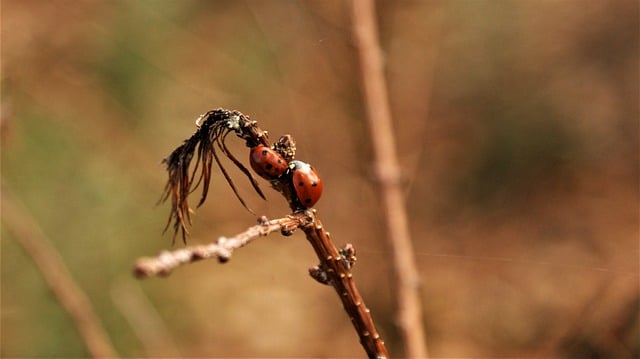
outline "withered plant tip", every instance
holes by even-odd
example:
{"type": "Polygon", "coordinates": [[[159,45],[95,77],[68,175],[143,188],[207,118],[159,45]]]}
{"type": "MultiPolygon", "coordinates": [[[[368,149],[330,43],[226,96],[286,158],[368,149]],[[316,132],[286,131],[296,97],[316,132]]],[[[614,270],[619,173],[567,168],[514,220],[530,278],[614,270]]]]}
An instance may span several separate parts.
{"type": "Polygon", "coordinates": [[[206,201],[211,180],[212,166],[214,159],[234,193],[244,207],[251,213],[255,214],[240,195],[230,176],[224,167],[217,152],[222,152],[249,180],[256,192],[265,200],[265,197],[256,180],[249,171],[229,150],[225,142],[228,135],[233,132],[240,138],[245,140],[248,147],[253,147],[259,144],[266,144],[267,134],[257,127],[257,123],[241,113],[224,109],[216,109],[201,115],[196,122],[197,129],[194,134],[162,161],[166,166],[168,178],[163,194],[159,202],[163,202],[171,198],[171,211],[164,232],[173,225],[173,242],[180,231],[184,244],[189,234],[188,228],[191,224],[191,209],[188,203],[188,195],[196,190],[202,184],[201,197],[196,207],[200,206],[206,201]],[[189,168],[195,152],[197,156],[193,170],[189,174],[189,168]]]}
{"type": "Polygon", "coordinates": [[[332,286],[338,295],[352,323],[369,358],[388,358],[387,350],[375,327],[371,314],[357,288],[351,270],[356,260],[354,246],[347,245],[338,251],[317,216],[315,209],[309,207],[318,199],[320,192],[308,190],[299,190],[293,183],[297,176],[299,183],[310,183],[310,187],[319,186],[319,179],[311,166],[299,161],[295,162],[295,144],[291,136],[285,135],[272,147],[268,143],[266,132],[261,130],[254,121],[237,111],[218,109],[203,114],[196,122],[197,131],[165,159],[169,177],[161,201],[166,201],[170,196],[172,204],[171,212],[165,231],[173,222],[174,238],[181,232],[184,243],[189,234],[187,227],[191,224],[190,212],[187,197],[202,184],[202,191],[198,207],[206,200],[211,178],[212,165],[214,160],[241,203],[248,209],[220,160],[219,151],[232,161],[249,179],[257,193],[264,198],[256,181],[246,168],[231,154],[226,145],[226,137],[233,132],[246,142],[247,147],[253,149],[261,145],[271,148],[289,164],[290,170],[275,177],[266,176],[272,188],[284,196],[293,213],[283,218],[270,221],[261,216],[258,224],[233,237],[221,237],[214,243],[203,246],[190,246],[149,258],[141,258],[136,264],[134,272],[139,278],[154,275],[167,275],[178,266],[208,258],[216,258],[221,262],[228,261],[233,250],[242,247],[257,238],[278,230],[285,236],[290,235],[297,229],[301,229],[312,246],[320,262],[309,271],[312,277],[321,283],[332,286]],[[197,152],[195,167],[190,172],[189,165],[197,152]]]}

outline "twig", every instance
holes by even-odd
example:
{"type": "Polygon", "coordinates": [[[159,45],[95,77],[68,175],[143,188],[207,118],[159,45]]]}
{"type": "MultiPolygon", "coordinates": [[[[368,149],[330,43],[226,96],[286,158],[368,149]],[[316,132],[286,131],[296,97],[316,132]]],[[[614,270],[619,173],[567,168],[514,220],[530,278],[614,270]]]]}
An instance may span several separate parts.
{"type": "Polygon", "coordinates": [[[170,274],[172,270],[182,265],[205,259],[217,258],[221,262],[225,262],[229,260],[234,250],[244,246],[256,239],[274,232],[279,231],[285,234],[289,235],[296,229],[311,222],[311,218],[303,213],[294,213],[283,218],[272,220],[267,220],[264,216],[259,219],[259,224],[251,227],[244,231],[233,237],[221,237],[214,243],[205,245],[189,246],[171,251],[164,251],[155,257],[144,257],[137,260],[134,266],[134,274],[139,278],[143,278],[156,275],[165,276],[170,274]]]}
{"type": "MultiPolygon", "coordinates": [[[[303,229],[321,263],[309,270],[310,275],[319,282],[333,286],[340,298],[355,328],[361,343],[370,358],[388,358],[387,350],[376,329],[372,317],[356,287],[351,270],[352,266],[355,262],[355,249],[349,244],[339,251],[335,246],[317,218],[315,210],[306,208],[300,201],[294,188],[292,174],[290,171],[269,180],[272,188],[282,194],[294,213],[282,219],[271,221],[262,216],[258,224],[232,238],[221,237],[216,243],[208,245],[188,247],[170,252],[164,252],[153,258],[143,258],[137,261],[134,272],[138,277],[146,277],[152,275],[167,275],[177,266],[207,258],[218,258],[222,263],[229,259],[233,250],[241,247],[261,236],[280,230],[284,235],[288,235],[298,228],[303,229]]],[[[267,133],[258,127],[256,122],[237,111],[218,109],[207,113],[196,122],[198,129],[194,135],[175,150],[166,161],[169,175],[164,198],[172,197],[172,215],[169,220],[174,222],[175,233],[181,230],[183,235],[188,235],[187,223],[189,207],[187,203],[187,196],[202,182],[203,186],[201,204],[205,199],[209,186],[211,157],[216,156],[214,150],[207,150],[208,144],[214,141],[222,146],[224,154],[231,158],[231,154],[225,152],[224,138],[232,131],[239,137],[245,140],[248,147],[252,148],[260,144],[269,146],[267,133]],[[189,177],[189,163],[198,144],[202,150],[198,151],[196,163],[202,163],[204,174],[196,174],[195,169],[189,177]]],[[[289,162],[295,155],[295,143],[290,135],[283,135],[273,148],[289,162]]],[[[234,161],[237,166],[244,168],[241,163],[234,161]]],[[[233,188],[231,181],[227,178],[229,185],[233,188]]]]}
{"type": "Polygon", "coordinates": [[[151,302],[145,293],[137,282],[132,282],[129,278],[116,281],[112,286],[110,293],[111,299],[130,326],[144,349],[143,353],[137,354],[141,357],[154,358],[177,358],[184,357],[178,348],[167,324],[158,311],[154,303],[151,302]]]}
{"type": "Polygon", "coordinates": [[[415,262],[408,226],[408,221],[401,187],[400,174],[396,152],[386,84],[384,76],[382,54],[378,39],[374,2],[370,0],[352,0],[353,30],[359,55],[362,82],[375,159],[375,171],[382,196],[382,207],[386,218],[387,236],[393,260],[394,277],[397,288],[397,320],[405,350],[405,356],[413,358],[423,358],[427,356],[422,319],[422,312],[419,291],[419,278],[415,262]]]}
{"type": "Polygon", "coordinates": [[[25,207],[3,187],[2,192],[2,221],[7,229],[16,241],[34,262],[52,292],[63,307],[69,314],[74,322],[92,358],[115,358],[117,355],[106,333],[92,307],[90,300],[73,279],[60,256],[41,229],[36,221],[31,216],[25,207]]]}
{"type": "MultiPolygon", "coordinates": [[[[377,331],[369,310],[366,306],[355,284],[351,270],[356,254],[352,254],[353,258],[348,258],[345,254],[338,251],[318,218],[314,216],[316,220],[302,228],[320,260],[320,266],[310,269],[312,276],[317,279],[313,272],[320,269],[326,279],[320,281],[333,286],[352,322],[360,339],[361,344],[367,353],[369,358],[388,358],[388,353],[384,343],[377,331]]],[[[348,244],[347,247],[354,248],[348,244]]]]}
{"type": "Polygon", "coordinates": [[[181,265],[190,263],[204,259],[216,258],[223,263],[229,260],[233,251],[248,244],[257,238],[279,231],[286,235],[290,235],[295,229],[302,228],[320,260],[320,264],[309,271],[316,280],[334,287],[360,338],[361,343],[370,358],[387,358],[388,354],[385,346],[377,331],[369,310],[366,306],[362,297],[356,287],[351,270],[355,257],[353,246],[347,245],[348,251],[339,251],[333,244],[328,233],[324,229],[314,211],[308,210],[303,212],[297,212],[282,218],[269,221],[263,216],[258,225],[253,226],[233,237],[220,237],[216,242],[207,245],[189,246],[172,251],[165,251],[155,257],[140,258],[134,266],[134,274],[140,278],[156,275],[164,276],[170,274],[172,270],[181,265]]]}

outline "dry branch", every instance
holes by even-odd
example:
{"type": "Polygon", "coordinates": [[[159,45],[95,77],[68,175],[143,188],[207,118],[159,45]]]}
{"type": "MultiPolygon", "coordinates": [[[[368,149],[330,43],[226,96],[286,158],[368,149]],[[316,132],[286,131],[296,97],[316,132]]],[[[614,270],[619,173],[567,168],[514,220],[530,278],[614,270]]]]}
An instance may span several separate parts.
{"type": "Polygon", "coordinates": [[[259,219],[259,224],[251,227],[233,237],[221,237],[214,243],[205,245],[189,246],[171,251],[164,251],[155,257],[144,257],[137,260],[134,266],[134,273],[137,277],[142,278],[156,275],[165,276],[170,274],[172,270],[182,265],[205,259],[211,259],[216,258],[221,262],[225,262],[229,260],[234,250],[242,247],[262,236],[266,236],[271,233],[278,231],[288,235],[298,228],[310,222],[311,218],[303,213],[296,213],[279,219],[269,220],[264,216],[259,219]]]}
{"type": "Polygon", "coordinates": [[[302,228],[320,260],[320,264],[314,268],[319,268],[326,277],[326,282],[334,288],[343,304],[344,309],[348,314],[360,339],[361,344],[370,358],[388,358],[388,353],[383,341],[377,331],[369,310],[366,305],[356,286],[351,270],[355,257],[348,258],[336,248],[330,238],[329,234],[316,216],[314,221],[302,228]]]}
{"type": "Polygon", "coordinates": [[[392,254],[397,303],[397,320],[405,350],[405,356],[412,358],[423,358],[427,356],[422,319],[422,313],[419,289],[419,279],[411,242],[407,217],[400,179],[400,170],[396,153],[391,116],[386,83],[384,76],[382,54],[378,39],[374,2],[370,0],[352,0],[353,30],[360,61],[361,77],[374,153],[375,171],[382,198],[382,208],[385,214],[388,244],[392,254]]]}
{"type": "MultiPolygon", "coordinates": [[[[224,263],[229,259],[233,251],[260,237],[276,231],[281,231],[283,235],[289,235],[297,228],[302,229],[318,256],[320,263],[309,271],[312,277],[320,282],[334,287],[360,338],[360,341],[369,358],[388,358],[387,350],[376,329],[372,317],[356,287],[351,268],[355,261],[355,249],[350,244],[341,250],[337,249],[318,219],[315,210],[305,208],[297,196],[293,185],[291,172],[286,172],[281,176],[270,180],[271,187],[283,195],[294,213],[284,218],[270,221],[262,216],[258,224],[231,238],[221,237],[215,243],[199,246],[191,246],[172,251],[166,251],[155,257],[139,259],[135,265],[134,272],[137,277],[146,277],[154,275],[167,275],[178,266],[209,258],[215,258],[224,263]]],[[[169,175],[164,198],[172,197],[172,214],[168,222],[174,222],[174,235],[181,231],[185,240],[188,235],[187,227],[190,223],[188,215],[190,209],[187,203],[188,194],[201,184],[203,185],[201,205],[206,198],[210,180],[211,157],[217,156],[213,147],[207,150],[199,150],[196,164],[201,163],[204,171],[197,175],[195,170],[189,172],[189,163],[193,156],[197,145],[218,143],[222,153],[233,160],[224,143],[224,138],[233,131],[237,136],[246,141],[247,147],[252,148],[258,144],[269,146],[267,133],[258,127],[256,122],[237,111],[218,109],[206,113],[196,123],[198,128],[195,134],[169,156],[166,161],[169,175]]],[[[290,135],[283,135],[273,148],[288,161],[293,159],[295,154],[295,143],[290,135]]],[[[230,186],[234,188],[230,178],[226,178],[230,186]]],[[[233,161],[239,167],[244,167],[240,162],[233,161]]],[[[218,162],[220,169],[224,172],[223,167],[218,162]]],[[[252,176],[245,172],[252,182],[252,176]]]]}
{"type": "Polygon", "coordinates": [[[69,313],[83,340],[91,357],[96,358],[113,358],[117,357],[107,334],[100,322],[99,318],[93,310],[90,300],[72,277],[59,254],[42,231],[40,227],[20,201],[12,196],[7,189],[2,187],[2,221],[7,229],[16,241],[33,261],[38,269],[44,280],[64,309],[69,313]]]}
{"type": "Polygon", "coordinates": [[[140,278],[156,275],[164,276],[170,274],[172,270],[181,265],[195,262],[204,259],[211,259],[216,258],[223,263],[229,260],[233,251],[244,246],[260,237],[278,231],[285,235],[289,235],[299,227],[303,230],[320,260],[320,264],[310,270],[316,280],[334,287],[360,338],[361,343],[370,358],[387,358],[388,354],[385,346],[377,331],[369,310],[366,306],[354,282],[351,268],[355,260],[355,249],[350,245],[345,246],[348,250],[341,251],[336,248],[329,236],[316,216],[315,211],[308,210],[303,212],[297,212],[282,218],[268,221],[265,217],[261,217],[258,225],[253,226],[233,237],[221,237],[214,243],[205,245],[189,246],[172,251],[165,251],[155,257],[139,258],[134,267],[134,274],[140,278]]]}

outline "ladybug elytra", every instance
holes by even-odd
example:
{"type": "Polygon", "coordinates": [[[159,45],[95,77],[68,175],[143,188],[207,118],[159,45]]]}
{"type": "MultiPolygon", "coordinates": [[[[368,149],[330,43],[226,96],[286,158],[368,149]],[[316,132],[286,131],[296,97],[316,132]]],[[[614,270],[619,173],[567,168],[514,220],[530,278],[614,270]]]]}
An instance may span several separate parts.
{"type": "Polygon", "coordinates": [[[259,145],[251,149],[250,154],[250,164],[252,168],[257,174],[266,179],[269,180],[275,179],[279,177],[288,169],[288,165],[285,159],[276,151],[264,145],[259,145]]]}
{"type": "Polygon", "coordinates": [[[301,161],[295,160],[290,162],[289,166],[292,171],[292,181],[295,191],[300,202],[305,208],[310,208],[319,200],[322,194],[323,185],[318,173],[310,164],[301,161]]]}

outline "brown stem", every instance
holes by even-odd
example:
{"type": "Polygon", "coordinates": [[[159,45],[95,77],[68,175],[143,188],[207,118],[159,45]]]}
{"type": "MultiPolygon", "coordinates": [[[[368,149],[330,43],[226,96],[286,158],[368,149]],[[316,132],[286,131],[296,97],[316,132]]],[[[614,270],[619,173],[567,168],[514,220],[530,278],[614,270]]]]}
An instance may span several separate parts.
{"type": "MultiPolygon", "coordinates": [[[[320,260],[320,265],[310,269],[311,276],[322,283],[332,285],[338,294],[360,338],[361,343],[370,358],[387,358],[388,354],[386,348],[377,331],[370,313],[357,289],[350,270],[355,260],[355,250],[351,244],[338,251],[315,215],[315,210],[303,208],[292,187],[290,174],[270,180],[272,188],[284,196],[294,213],[282,219],[269,221],[264,216],[259,220],[259,224],[231,238],[222,237],[215,244],[188,247],[170,252],[166,251],[154,258],[141,258],[136,263],[134,272],[139,278],[154,275],[167,275],[177,266],[207,258],[218,258],[222,263],[229,259],[232,251],[245,245],[257,238],[279,230],[285,235],[289,235],[294,229],[302,228],[320,260]]],[[[175,195],[172,199],[172,209],[175,214],[169,220],[175,220],[176,231],[182,226],[183,234],[187,233],[182,219],[189,208],[186,201],[194,179],[188,177],[184,180],[175,180],[176,174],[187,173],[189,163],[178,159],[192,157],[196,142],[203,141],[202,133],[204,125],[215,126],[214,130],[225,126],[234,130],[238,136],[246,140],[248,148],[260,143],[269,146],[265,131],[260,130],[255,121],[251,121],[239,112],[219,109],[206,114],[217,114],[218,116],[208,117],[202,126],[198,123],[199,128],[194,136],[171,154],[168,160],[169,179],[165,193],[174,194],[185,194],[181,196],[175,195]],[[231,118],[228,113],[238,117],[231,118]],[[236,119],[244,120],[236,123],[236,119]]],[[[295,144],[291,136],[285,135],[278,142],[276,147],[281,154],[287,158],[294,158],[295,144]]],[[[205,158],[198,157],[198,161],[209,162],[216,152],[201,153],[205,158]]],[[[207,173],[203,178],[204,182],[203,198],[205,198],[211,174],[207,173]]],[[[216,139],[223,133],[219,131],[212,134],[209,130],[203,140],[216,139]]]]}
{"type": "Polygon", "coordinates": [[[113,284],[110,293],[111,299],[126,320],[144,349],[143,353],[138,353],[139,357],[156,358],[179,358],[184,357],[179,351],[169,328],[167,324],[158,311],[155,305],[147,296],[138,283],[134,283],[128,280],[120,280],[113,284]]]}
{"type": "Polygon", "coordinates": [[[294,230],[311,221],[309,217],[302,213],[296,213],[282,218],[268,221],[265,217],[261,217],[258,225],[253,226],[233,237],[221,237],[214,243],[205,245],[189,246],[171,251],[164,251],[157,256],[153,257],[144,257],[137,260],[134,266],[134,273],[137,277],[142,278],[156,275],[165,276],[171,273],[171,271],[179,266],[204,259],[209,259],[216,258],[221,262],[225,262],[229,260],[234,250],[242,247],[260,237],[278,231],[289,234],[294,230]]]}
{"type": "Polygon", "coordinates": [[[320,266],[328,278],[327,283],[333,286],[343,304],[344,309],[348,314],[364,348],[369,358],[388,358],[387,350],[375,327],[371,314],[357,288],[350,269],[350,265],[345,265],[345,259],[336,248],[330,238],[329,233],[325,231],[319,219],[314,214],[315,220],[302,228],[320,260],[320,266]]]}
{"type": "Polygon", "coordinates": [[[216,242],[207,245],[189,246],[172,251],[165,251],[155,257],[139,258],[135,265],[134,272],[137,277],[142,278],[157,275],[168,275],[174,269],[181,265],[190,263],[204,259],[216,258],[222,262],[229,260],[233,251],[248,244],[259,237],[278,231],[288,235],[296,229],[301,228],[305,233],[320,261],[319,265],[327,279],[326,283],[334,287],[360,338],[360,342],[370,358],[387,358],[388,354],[385,346],[377,331],[369,310],[366,306],[362,297],[356,287],[350,268],[349,259],[344,257],[337,249],[315,214],[315,211],[308,210],[303,212],[297,212],[280,219],[268,221],[263,217],[258,225],[253,226],[233,237],[221,237],[216,242]]]}
{"type": "Polygon", "coordinates": [[[413,358],[423,358],[427,356],[422,319],[422,312],[419,291],[419,278],[413,252],[408,226],[408,222],[400,180],[400,170],[396,153],[391,116],[383,68],[382,52],[378,40],[374,2],[370,0],[352,0],[353,29],[360,62],[361,76],[374,154],[375,170],[382,197],[382,206],[386,221],[388,243],[392,254],[397,298],[397,320],[405,350],[405,356],[413,358]]]}
{"type": "Polygon", "coordinates": [[[36,221],[31,216],[26,208],[3,187],[2,192],[2,220],[7,230],[33,261],[40,272],[44,280],[57,299],[72,318],[92,358],[115,358],[117,355],[110,342],[108,335],[100,323],[99,317],[95,313],[89,299],[72,277],[59,254],[42,231],[36,221]]]}

